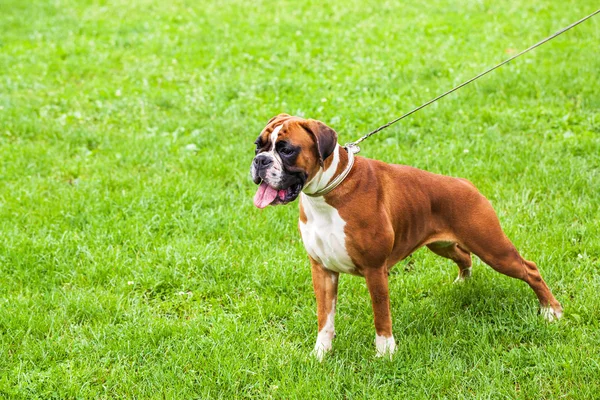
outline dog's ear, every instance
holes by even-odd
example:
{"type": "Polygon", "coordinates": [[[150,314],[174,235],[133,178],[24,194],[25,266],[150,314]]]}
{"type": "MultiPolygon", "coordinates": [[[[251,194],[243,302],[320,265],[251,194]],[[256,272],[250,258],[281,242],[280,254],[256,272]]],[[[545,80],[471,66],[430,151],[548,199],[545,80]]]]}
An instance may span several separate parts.
{"type": "Polygon", "coordinates": [[[331,128],[319,121],[311,119],[300,121],[300,126],[313,136],[317,145],[317,149],[319,154],[319,162],[322,167],[324,160],[328,158],[334,151],[337,145],[337,133],[331,128]]]}
{"type": "Polygon", "coordinates": [[[272,117],[267,123],[267,125],[271,124],[274,121],[278,119],[285,119],[290,117],[290,115],[289,114],[281,113],[276,116],[272,117]]]}

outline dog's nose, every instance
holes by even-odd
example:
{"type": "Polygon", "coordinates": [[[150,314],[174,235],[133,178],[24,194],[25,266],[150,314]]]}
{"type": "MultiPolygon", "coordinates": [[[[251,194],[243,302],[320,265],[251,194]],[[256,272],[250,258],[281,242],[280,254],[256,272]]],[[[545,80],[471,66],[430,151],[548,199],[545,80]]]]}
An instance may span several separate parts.
{"type": "Polygon", "coordinates": [[[264,155],[259,155],[254,158],[254,164],[255,164],[257,168],[266,168],[273,164],[273,159],[264,155]]]}

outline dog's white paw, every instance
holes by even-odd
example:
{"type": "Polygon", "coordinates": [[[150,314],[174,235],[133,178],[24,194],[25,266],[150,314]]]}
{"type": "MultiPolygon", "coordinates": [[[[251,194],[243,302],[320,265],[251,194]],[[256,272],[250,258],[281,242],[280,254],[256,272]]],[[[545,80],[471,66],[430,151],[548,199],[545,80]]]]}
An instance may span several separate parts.
{"type": "Polygon", "coordinates": [[[332,340],[335,336],[335,332],[329,332],[323,331],[319,332],[315,346],[312,352],[313,356],[319,361],[323,361],[324,357],[327,352],[331,351],[332,347],[332,340]]]}
{"type": "Polygon", "coordinates": [[[472,275],[472,267],[468,268],[466,268],[460,271],[457,277],[454,281],[453,283],[461,283],[465,281],[471,277],[472,275]]]}
{"type": "Polygon", "coordinates": [[[332,347],[331,342],[328,346],[317,343],[314,348],[312,352],[312,355],[320,362],[322,362],[327,352],[331,351],[332,347]]]}
{"type": "Polygon", "coordinates": [[[393,335],[389,337],[382,336],[376,335],[375,343],[377,352],[375,357],[381,357],[388,356],[391,360],[392,356],[396,349],[396,344],[393,335]]]}
{"type": "Polygon", "coordinates": [[[541,305],[540,308],[540,313],[544,319],[548,321],[548,322],[552,322],[561,318],[563,314],[563,312],[561,308],[556,308],[556,309],[549,305],[545,306],[541,305]]]}

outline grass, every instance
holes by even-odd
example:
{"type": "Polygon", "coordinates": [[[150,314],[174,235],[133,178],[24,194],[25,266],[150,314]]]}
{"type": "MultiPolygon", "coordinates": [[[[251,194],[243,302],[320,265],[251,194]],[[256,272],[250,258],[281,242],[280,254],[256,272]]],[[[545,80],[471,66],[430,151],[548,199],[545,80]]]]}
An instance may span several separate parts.
{"type": "Polygon", "coordinates": [[[599,17],[594,19],[367,141],[361,155],[470,179],[493,203],[505,230],[526,258],[534,260],[566,311],[563,320],[553,325],[540,320],[534,293],[521,282],[504,277],[476,260],[473,279],[465,285],[451,285],[458,268],[422,249],[395,267],[391,278],[392,310],[398,350],[392,361],[376,359],[371,309],[363,279],[342,276],[334,350],[321,365],[309,356],[317,334],[309,265],[296,228],[297,205],[256,210],[251,203],[255,188],[248,176],[254,140],[270,116],[283,112],[324,120],[339,132],[341,142],[349,141],[595,10],[598,3],[590,0],[474,1],[433,0],[425,3],[364,1],[304,2],[64,0],[0,1],[0,392],[4,398],[532,398],[600,398],[600,96],[599,17]]]}

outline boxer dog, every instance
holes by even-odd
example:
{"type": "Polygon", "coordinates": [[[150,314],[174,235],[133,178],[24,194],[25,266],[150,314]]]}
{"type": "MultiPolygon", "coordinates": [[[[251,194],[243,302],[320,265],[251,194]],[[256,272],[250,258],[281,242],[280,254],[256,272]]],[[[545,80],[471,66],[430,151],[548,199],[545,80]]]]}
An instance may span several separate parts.
{"type": "Polygon", "coordinates": [[[562,317],[562,308],[542,278],[535,263],[524,259],[503,232],[498,219],[489,201],[468,180],[435,174],[404,165],[394,165],[353,155],[337,143],[337,133],[322,122],[281,114],[270,120],[256,141],[256,154],[250,167],[254,183],[259,186],[253,201],[258,208],[291,202],[300,197],[299,230],[312,267],[312,280],[317,303],[318,331],[314,353],[320,361],[332,347],[332,340],[335,336],[334,323],[339,273],[347,273],[364,277],[371,297],[376,333],[375,343],[378,356],[393,354],[396,346],[393,334],[388,287],[388,275],[392,266],[424,245],[437,255],[453,260],[459,267],[457,281],[462,281],[471,276],[471,252],[498,272],[524,281],[533,289],[541,305],[541,314],[550,321],[562,317]]]}

